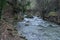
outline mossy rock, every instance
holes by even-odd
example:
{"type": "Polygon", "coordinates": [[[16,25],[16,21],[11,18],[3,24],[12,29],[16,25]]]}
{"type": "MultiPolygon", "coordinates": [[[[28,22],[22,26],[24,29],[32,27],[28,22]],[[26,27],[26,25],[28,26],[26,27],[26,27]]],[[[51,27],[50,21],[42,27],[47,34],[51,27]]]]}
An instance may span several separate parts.
{"type": "Polygon", "coordinates": [[[27,24],[26,22],[25,26],[29,26],[28,22],[27,24]]]}
{"type": "Polygon", "coordinates": [[[31,15],[27,15],[26,18],[33,18],[33,16],[31,15]]]}
{"type": "Polygon", "coordinates": [[[51,12],[47,15],[50,16],[57,16],[57,12],[51,12]]]}
{"type": "Polygon", "coordinates": [[[23,21],[24,19],[23,15],[22,17],[21,15],[18,20],[23,21]]]}

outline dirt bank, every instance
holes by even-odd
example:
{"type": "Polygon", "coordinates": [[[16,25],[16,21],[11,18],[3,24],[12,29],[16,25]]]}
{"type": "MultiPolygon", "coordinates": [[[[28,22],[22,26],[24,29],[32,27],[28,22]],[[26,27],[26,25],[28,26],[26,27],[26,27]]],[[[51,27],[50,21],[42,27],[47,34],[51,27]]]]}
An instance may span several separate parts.
{"type": "Polygon", "coordinates": [[[10,24],[4,21],[0,21],[0,40],[25,40],[25,37],[19,36],[17,31],[12,24],[10,24]]]}

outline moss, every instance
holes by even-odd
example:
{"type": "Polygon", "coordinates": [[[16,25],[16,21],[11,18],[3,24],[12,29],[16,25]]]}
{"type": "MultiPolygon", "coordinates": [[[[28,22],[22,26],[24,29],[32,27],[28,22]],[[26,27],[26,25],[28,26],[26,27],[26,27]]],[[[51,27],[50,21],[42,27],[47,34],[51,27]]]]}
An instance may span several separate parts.
{"type": "Polygon", "coordinates": [[[28,22],[27,24],[26,22],[25,26],[29,26],[28,22]]]}
{"type": "Polygon", "coordinates": [[[33,15],[27,15],[26,18],[33,18],[33,15]]]}
{"type": "Polygon", "coordinates": [[[47,15],[50,16],[57,16],[57,13],[55,12],[51,12],[47,15]]]}

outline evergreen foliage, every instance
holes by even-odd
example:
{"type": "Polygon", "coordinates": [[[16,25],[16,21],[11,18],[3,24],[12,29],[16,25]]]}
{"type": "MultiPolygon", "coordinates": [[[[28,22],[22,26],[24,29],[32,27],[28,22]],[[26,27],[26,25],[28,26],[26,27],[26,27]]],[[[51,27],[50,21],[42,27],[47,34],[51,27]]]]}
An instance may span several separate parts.
{"type": "Polygon", "coordinates": [[[2,12],[2,11],[4,7],[6,4],[6,0],[0,0],[0,18],[1,20],[2,12]]]}

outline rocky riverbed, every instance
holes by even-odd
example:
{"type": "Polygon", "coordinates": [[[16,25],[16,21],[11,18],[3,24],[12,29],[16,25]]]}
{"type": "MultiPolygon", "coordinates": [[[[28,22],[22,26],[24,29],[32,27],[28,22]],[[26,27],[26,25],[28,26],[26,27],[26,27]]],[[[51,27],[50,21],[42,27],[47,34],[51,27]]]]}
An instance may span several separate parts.
{"type": "Polygon", "coordinates": [[[57,25],[57,24],[46,21],[45,21],[39,17],[34,16],[33,18],[23,18],[25,19],[21,22],[18,22],[17,28],[19,35],[22,34],[22,36],[26,37],[27,40],[60,40],[60,25],[57,25]]]}

